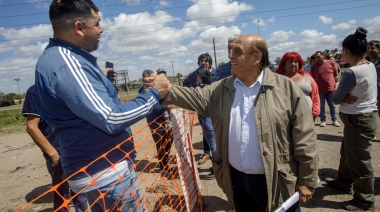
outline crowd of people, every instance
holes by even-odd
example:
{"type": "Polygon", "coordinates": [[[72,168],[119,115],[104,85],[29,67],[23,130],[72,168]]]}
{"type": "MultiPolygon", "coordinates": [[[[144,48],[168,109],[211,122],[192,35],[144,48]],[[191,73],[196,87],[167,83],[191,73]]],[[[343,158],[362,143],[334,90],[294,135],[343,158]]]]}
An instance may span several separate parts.
{"type": "MultiPolygon", "coordinates": [[[[172,140],[167,111],[170,104],[198,112],[203,132],[204,153],[199,164],[211,158],[212,166],[209,178],[215,179],[237,211],[272,211],[278,207],[295,192],[299,192],[300,200],[287,211],[300,211],[300,203],[305,203],[312,197],[318,182],[318,154],[315,119],[320,116],[321,127],[326,127],[325,103],[329,105],[332,124],[337,127],[341,127],[335,105],[340,103],[339,116],[344,125],[344,129],[338,177],[327,181],[328,185],[353,195],[353,199],[342,203],[343,208],[350,211],[374,210],[374,175],[371,160],[371,143],[379,126],[379,100],[380,77],[379,41],[366,41],[367,30],[360,28],[345,38],[342,44],[344,58],[350,65],[339,82],[339,68],[334,61],[326,59],[322,52],[318,51],[311,57],[310,65],[305,66],[299,52],[286,52],[275,71],[270,70],[268,46],[264,37],[253,34],[231,36],[228,40],[228,57],[231,61],[216,70],[212,70],[212,57],[206,53],[200,55],[198,59],[199,68],[189,75],[182,86],[171,85],[163,70],[143,72],[144,86],[134,100],[124,103],[120,102],[116,89],[107,76],[112,69],[101,70],[91,52],[97,50],[103,29],[100,24],[99,10],[91,0],[53,0],[50,6],[49,14],[54,34],[37,63],[35,85],[28,92],[23,112],[28,118],[28,132],[43,151],[54,183],[59,183],[65,177],[71,176],[62,195],[76,195],[77,211],[87,210],[87,200],[91,207],[91,211],[106,211],[122,207],[124,211],[145,211],[144,205],[138,200],[141,196],[134,168],[135,150],[130,126],[145,117],[153,129],[161,126],[162,130],[152,129],[162,172],[168,170],[168,157],[172,140]],[[105,159],[100,158],[103,154],[121,143],[120,147],[110,152],[105,159]],[[92,162],[85,173],[76,171],[92,162]],[[96,184],[89,183],[96,178],[96,184]]],[[[57,200],[56,210],[62,200],[57,200]]],[[[69,208],[59,208],[65,212],[69,208]]]]}

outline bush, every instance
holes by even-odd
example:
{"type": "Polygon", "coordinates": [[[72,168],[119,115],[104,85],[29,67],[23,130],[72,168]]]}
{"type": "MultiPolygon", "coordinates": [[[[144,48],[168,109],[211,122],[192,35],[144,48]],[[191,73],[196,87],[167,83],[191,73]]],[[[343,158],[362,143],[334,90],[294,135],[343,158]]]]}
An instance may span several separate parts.
{"type": "Polygon", "coordinates": [[[15,104],[13,100],[5,100],[0,102],[0,107],[11,106],[11,105],[15,105],[15,104]]]}

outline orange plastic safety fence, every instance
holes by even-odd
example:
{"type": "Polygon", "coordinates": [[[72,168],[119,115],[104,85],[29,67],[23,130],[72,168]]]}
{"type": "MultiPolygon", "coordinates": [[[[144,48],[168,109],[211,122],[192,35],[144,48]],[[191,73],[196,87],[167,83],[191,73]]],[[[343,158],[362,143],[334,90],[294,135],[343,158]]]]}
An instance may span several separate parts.
{"type": "Polygon", "coordinates": [[[54,211],[65,208],[70,211],[76,210],[68,205],[74,198],[83,193],[87,189],[93,188],[97,190],[99,195],[93,204],[89,203],[88,211],[98,203],[103,206],[102,211],[201,211],[201,193],[200,182],[193,153],[191,141],[191,136],[194,114],[182,109],[175,109],[170,112],[172,123],[168,122],[160,123],[156,120],[138,130],[133,132],[133,136],[118,145],[72,175],[34,199],[17,211],[22,211],[27,209],[35,202],[49,194],[54,193],[64,200],[62,205],[54,211]],[[115,165],[125,159],[131,160],[131,155],[134,152],[125,152],[125,157],[118,162],[112,163],[107,157],[111,152],[117,150],[122,151],[120,147],[124,142],[134,142],[137,155],[132,166],[127,173],[134,170],[136,173],[136,178],[128,185],[124,185],[123,194],[116,200],[114,205],[106,205],[104,197],[109,193],[113,192],[114,187],[121,182],[126,175],[119,174],[119,178],[105,190],[101,191],[97,186],[97,181],[108,172],[104,172],[98,176],[92,176],[86,171],[91,165],[100,160],[107,160],[110,166],[107,171],[116,171],[115,165]],[[86,187],[69,198],[67,198],[59,192],[59,187],[79,173],[86,174],[91,180],[86,187]],[[121,199],[130,198],[136,202],[135,207],[127,209],[121,203],[121,199]],[[150,129],[149,125],[157,127],[150,129]]]}

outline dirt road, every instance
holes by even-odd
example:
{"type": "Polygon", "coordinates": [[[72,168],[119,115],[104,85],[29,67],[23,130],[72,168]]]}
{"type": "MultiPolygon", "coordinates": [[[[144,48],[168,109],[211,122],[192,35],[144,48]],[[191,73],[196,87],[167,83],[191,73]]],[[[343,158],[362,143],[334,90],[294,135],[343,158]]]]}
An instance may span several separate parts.
{"type": "MultiPolygon", "coordinates": [[[[0,170],[0,211],[14,211],[49,188],[51,180],[46,168],[41,152],[26,133],[18,133],[0,136],[0,161],[1,165],[0,170]]],[[[334,176],[338,167],[340,142],[342,139],[342,133],[343,127],[335,127],[328,123],[327,127],[323,128],[320,127],[318,122],[316,128],[318,135],[318,143],[320,152],[319,175],[322,181],[317,188],[314,197],[306,204],[302,206],[302,211],[344,211],[341,207],[339,203],[350,199],[350,195],[341,194],[325,186],[324,178],[334,176]]],[[[217,185],[215,180],[204,180],[204,176],[209,173],[208,169],[211,165],[210,161],[198,167],[202,181],[203,196],[208,205],[204,211],[225,211],[230,207],[224,195],[217,185]]],[[[380,142],[373,142],[372,154],[375,173],[375,186],[376,204],[380,212],[380,142]]],[[[202,145],[200,141],[202,137],[200,127],[195,125],[193,133],[193,140],[196,158],[197,160],[202,152],[202,145]]],[[[51,196],[48,196],[33,204],[31,211],[52,211],[51,196]]],[[[145,119],[132,127],[136,130],[146,125],[145,119]]],[[[376,137],[380,138],[380,134],[376,137]]]]}

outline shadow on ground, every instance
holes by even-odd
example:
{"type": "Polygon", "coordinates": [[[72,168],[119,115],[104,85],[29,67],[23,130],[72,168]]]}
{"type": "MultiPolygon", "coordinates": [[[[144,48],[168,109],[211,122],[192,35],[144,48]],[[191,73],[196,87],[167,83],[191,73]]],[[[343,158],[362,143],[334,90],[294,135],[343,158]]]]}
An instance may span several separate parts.
{"type": "MultiPolygon", "coordinates": [[[[51,188],[51,184],[47,184],[47,185],[40,186],[35,188],[27,194],[26,193],[25,199],[28,203],[29,202],[36,198],[51,188]]],[[[53,194],[51,193],[47,194],[49,195],[45,195],[35,201],[34,204],[50,203],[53,202],[53,194]]]]}
{"type": "Polygon", "coordinates": [[[343,136],[339,136],[328,134],[317,134],[317,139],[323,141],[341,142],[343,140],[343,136]]]}

